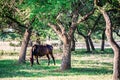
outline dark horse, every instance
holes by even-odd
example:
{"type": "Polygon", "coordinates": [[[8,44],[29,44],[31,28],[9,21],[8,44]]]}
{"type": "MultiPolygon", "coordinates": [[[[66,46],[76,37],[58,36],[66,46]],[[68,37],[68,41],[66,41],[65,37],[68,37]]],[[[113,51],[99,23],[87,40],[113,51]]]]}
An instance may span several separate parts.
{"type": "Polygon", "coordinates": [[[54,62],[54,66],[55,64],[55,60],[53,54],[53,49],[52,45],[47,45],[49,44],[45,45],[33,45],[31,51],[30,59],[31,65],[32,66],[34,62],[34,57],[32,56],[35,56],[37,64],[39,64],[38,59],[38,57],[42,57],[42,56],[46,55],[48,59],[48,66],[50,63],[50,59],[49,54],[51,56],[54,62]]]}

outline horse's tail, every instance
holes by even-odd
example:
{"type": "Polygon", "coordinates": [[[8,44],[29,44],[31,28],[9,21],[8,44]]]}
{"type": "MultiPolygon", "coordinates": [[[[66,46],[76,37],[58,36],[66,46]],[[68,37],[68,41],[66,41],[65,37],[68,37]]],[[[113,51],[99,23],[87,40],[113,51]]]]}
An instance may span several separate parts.
{"type": "MultiPolygon", "coordinates": [[[[30,54],[30,59],[31,67],[33,64],[33,60],[34,62],[33,57],[33,49],[31,49],[30,54]]],[[[33,47],[32,46],[32,48],[33,48],[33,47]]]]}
{"type": "Polygon", "coordinates": [[[31,66],[32,66],[34,61],[33,56],[35,53],[36,45],[32,46],[32,48],[30,54],[30,58],[31,66]]]}
{"type": "Polygon", "coordinates": [[[38,46],[37,45],[33,45],[35,46],[32,46],[32,55],[35,55],[37,51],[38,46]]]}

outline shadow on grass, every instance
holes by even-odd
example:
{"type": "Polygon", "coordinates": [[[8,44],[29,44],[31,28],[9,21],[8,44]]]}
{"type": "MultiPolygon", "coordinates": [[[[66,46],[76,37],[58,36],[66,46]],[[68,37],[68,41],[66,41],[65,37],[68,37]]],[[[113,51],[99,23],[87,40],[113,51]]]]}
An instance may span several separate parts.
{"type": "MultiPolygon", "coordinates": [[[[100,62],[93,60],[80,60],[80,64],[81,64],[85,65],[84,64],[88,65],[92,65],[90,66],[97,64],[95,65],[99,66],[99,64],[103,66],[108,66],[112,67],[114,65],[112,63],[106,62],[100,62]]],[[[73,60],[75,62],[79,60],[73,60]]]]}
{"type": "Polygon", "coordinates": [[[39,77],[54,76],[67,76],[72,75],[70,76],[79,75],[93,75],[108,74],[106,73],[111,74],[112,72],[112,70],[110,70],[102,68],[73,68],[69,70],[63,71],[56,71],[58,70],[60,66],[57,66],[60,65],[60,60],[56,60],[57,65],[56,65],[54,66],[51,61],[51,65],[49,67],[47,64],[47,60],[41,61],[41,63],[42,65],[33,64],[35,65],[32,67],[31,67],[29,62],[28,62],[25,64],[20,65],[16,64],[17,60],[0,60],[0,78],[4,78],[15,77],[39,77]]]}
{"type": "Polygon", "coordinates": [[[99,48],[93,51],[87,52],[86,49],[78,49],[74,51],[73,50],[73,55],[83,55],[96,54],[113,54],[114,53],[112,49],[110,48],[108,48],[103,51],[102,52],[99,48]]]}
{"type": "Polygon", "coordinates": [[[80,75],[94,75],[107,74],[112,74],[112,70],[109,70],[105,68],[73,68],[69,71],[76,74],[77,76],[77,74],[80,75]]]}

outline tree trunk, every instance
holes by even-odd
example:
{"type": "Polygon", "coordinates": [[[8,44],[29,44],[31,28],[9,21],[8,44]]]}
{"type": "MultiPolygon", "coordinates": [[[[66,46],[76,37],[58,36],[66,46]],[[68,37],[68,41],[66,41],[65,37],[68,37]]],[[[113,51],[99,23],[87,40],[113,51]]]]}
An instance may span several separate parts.
{"type": "Polygon", "coordinates": [[[26,53],[27,48],[29,40],[30,40],[31,32],[31,30],[26,29],[22,43],[21,48],[19,55],[19,63],[25,63],[26,53]]]}
{"type": "Polygon", "coordinates": [[[71,68],[71,50],[70,43],[66,44],[63,44],[63,54],[62,59],[61,70],[66,70],[71,68]]]}
{"type": "Polygon", "coordinates": [[[61,26],[63,25],[59,25],[59,26],[61,29],[61,30],[60,32],[58,28],[57,30],[57,26],[50,23],[48,23],[48,27],[49,25],[52,29],[53,27],[53,29],[58,35],[62,41],[63,43],[63,50],[62,61],[60,69],[62,70],[66,70],[71,68],[71,37],[69,37],[73,35],[67,36],[69,35],[65,32],[64,27],[61,26]],[[61,31],[62,31],[62,32],[61,33],[61,31]]]}
{"type": "Polygon", "coordinates": [[[89,42],[92,49],[93,50],[95,50],[94,45],[90,36],[88,36],[89,42]]]}
{"type": "Polygon", "coordinates": [[[104,51],[105,39],[105,30],[103,30],[102,37],[101,49],[101,51],[104,51]]]}
{"type": "Polygon", "coordinates": [[[81,32],[78,30],[78,27],[77,30],[78,34],[82,36],[84,38],[86,45],[87,52],[90,52],[90,47],[88,39],[88,36],[86,36],[81,32]]]}
{"type": "Polygon", "coordinates": [[[103,8],[99,8],[99,9],[103,15],[106,22],[106,32],[105,30],[106,36],[114,52],[114,58],[113,71],[113,80],[120,80],[120,48],[118,44],[114,41],[112,33],[112,25],[109,17],[107,13],[103,8]]]}
{"type": "Polygon", "coordinates": [[[71,42],[71,51],[75,51],[75,43],[74,34],[71,39],[72,39],[71,42]]]}
{"type": "Polygon", "coordinates": [[[88,37],[87,35],[85,38],[84,36],[86,45],[87,52],[90,52],[90,47],[88,37]]]}

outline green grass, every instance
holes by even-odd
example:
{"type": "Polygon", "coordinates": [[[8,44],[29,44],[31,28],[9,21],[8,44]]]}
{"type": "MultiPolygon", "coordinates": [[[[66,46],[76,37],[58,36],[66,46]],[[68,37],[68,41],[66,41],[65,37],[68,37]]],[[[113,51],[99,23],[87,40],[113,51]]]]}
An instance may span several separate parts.
{"type": "MultiPolygon", "coordinates": [[[[9,58],[9,56],[8,56],[5,58],[1,56],[0,57],[0,80],[49,80],[47,79],[52,80],[111,80],[112,78],[112,65],[113,53],[111,49],[109,49],[104,52],[102,52],[98,50],[94,51],[94,54],[88,53],[86,53],[84,49],[80,50],[76,50],[75,52],[72,52],[72,59],[71,63],[72,67],[70,70],[62,71],[59,70],[61,63],[61,59],[56,56],[56,65],[53,65],[53,61],[51,59],[51,63],[49,67],[47,64],[47,60],[43,58],[40,61],[40,65],[37,65],[35,62],[32,68],[30,65],[30,63],[27,59],[26,64],[17,64],[17,59],[15,58],[9,58]]],[[[57,53],[55,54],[61,54],[56,51],[57,53]]]]}

